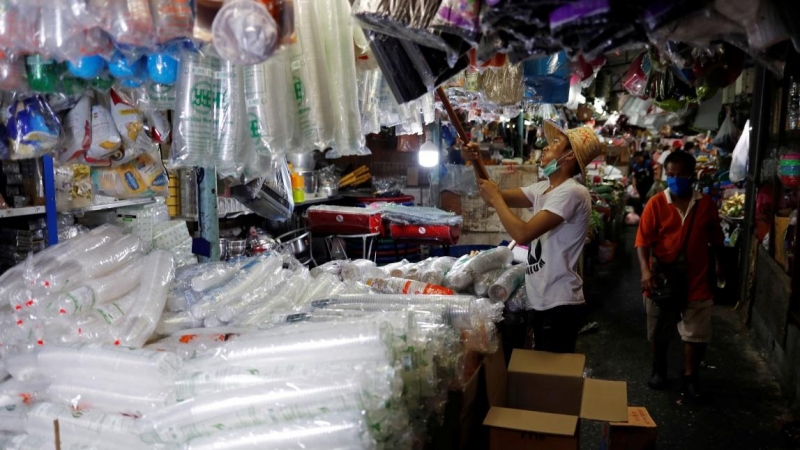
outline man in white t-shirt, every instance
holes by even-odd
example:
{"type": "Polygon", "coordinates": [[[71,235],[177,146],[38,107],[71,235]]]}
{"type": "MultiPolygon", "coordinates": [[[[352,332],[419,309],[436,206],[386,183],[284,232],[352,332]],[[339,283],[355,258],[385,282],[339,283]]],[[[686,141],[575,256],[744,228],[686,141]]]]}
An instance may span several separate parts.
{"type": "MultiPolygon", "coordinates": [[[[501,191],[495,182],[479,179],[480,193],[485,202],[496,210],[505,229],[516,242],[530,244],[526,274],[526,287],[528,296],[529,324],[533,331],[534,348],[538,350],[566,353],[574,352],[584,306],[583,283],[576,269],[588,230],[592,207],[590,195],[585,185],[572,178],[581,173],[585,176],[585,166],[601,153],[601,145],[593,130],[586,127],[564,130],[552,121],[545,121],[544,129],[549,145],[543,149],[540,171],[548,180],[525,187],[501,191]],[[532,208],[534,215],[527,223],[516,216],[510,208],[532,208]]],[[[480,149],[471,144],[463,149],[464,159],[476,160],[480,149]]]]}

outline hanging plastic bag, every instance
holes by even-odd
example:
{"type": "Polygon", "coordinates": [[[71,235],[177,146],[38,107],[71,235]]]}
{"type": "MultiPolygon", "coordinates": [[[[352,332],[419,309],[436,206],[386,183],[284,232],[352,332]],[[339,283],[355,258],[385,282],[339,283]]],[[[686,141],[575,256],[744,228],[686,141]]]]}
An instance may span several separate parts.
{"type": "Polygon", "coordinates": [[[271,166],[263,178],[256,179],[248,183],[232,187],[231,193],[238,201],[258,215],[271,220],[283,221],[289,219],[292,215],[294,208],[290,175],[286,159],[281,156],[276,156],[271,159],[271,166]]]}
{"type": "Polygon", "coordinates": [[[149,0],[154,23],[156,42],[159,44],[163,44],[175,39],[188,39],[193,37],[194,20],[193,0],[149,0]]]}
{"type": "Polygon", "coordinates": [[[729,114],[727,114],[721,126],[712,143],[713,145],[722,149],[729,154],[733,150],[742,132],[736,128],[729,114]]]}
{"type": "Polygon", "coordinates": [[[16,99],[7,109],[8,119],[7,128],[10,145],[9,153],[12,159],[20,159],[35,158],[55,150],[58,144],[61,130],[61,124],[47,102],[39,95],[16,99]]]}
{"type": "Polygon", "coordinates": [[[511,105],[519,103],[523,100],[524,94],[524,75],[522,65],[518,64],[513,65],[508,63],[497,69],[488,69],[479,75],[479,80],[480,90],[484,92],[486,99],[498,105],[511,105]]]}
{"type": "Polygon", "coordinates": [[[569,100],[570,78],[570,67],[569,60],[565,52],[560,52],[553,55],[527,61],[523,63],[525,83],[532,91],[532,98],[535,103],[558,104],[564,104],[569,100]]]}
{"type": "Polygon", "coordinates": [[[645,91],[647,87],[649,72],[646,68],[649,67],[649,58],[646,51],[635,58],[631,63],[623,81],[623,87],[632,95],[639,97],[645,96],[645,91]]]}
{"type": "Polygon", "coordinates": [[[58,159],[63,164],[83,162],[91,144],[92,138],[91,99],[89,95],[84,95],[78,102],[66,115],[64,121],[64,133],[65,135],[63,144],[59,149],[58,159]]]}
{"type": "Polygon", "coordinates": [[[480,25],[480,16],[481,2],[473,0],[443,0],[435,16],[430,25],[430,29],[455,35],[460,37],[473,45],[477,44],[481,32],[480,25]]]}
{"type": "Polygon", "coordinates": [[[158,152],[140,154],[136,159],[120,166],[107,168],[93,168],[91,174],[93,187],[97,194],[123,199],[144,198],[158,196],[166,197],[168,193],[168,174],[162,163],[158,152]]]}
{"type": "MultiPolygon", "coordinates": [[[[746,178],[749,157],[750,141],[750,132],[743,132],[740,137],[734,149],[732,159],[729,175],[730,180],[735,183],[742,181],[746,178]]],[[[750,121],[747,120],[744,126],[744,130],[750,130],[750,121]]]]}
{"type": "Polygon", "coordinates": [[[289,69],[285,53],[281,52],[263,64],[243,67],[244,96],[246,100],[248,125],[246,145],[251,147],[248,153],[250,157],[245,165],[245,178],[247,182],[263,176],[272,166],[272,156],[281,156],[289,149],[294,133],[295,102],[289,89],[289,69]]]}
{"type": "Polygon", "coordinates": [[[112,160],[121,160],[125,151],[122,146],[124,138],[120,134],[119,129],[110,110],[112,100],[108,93],[98,93],[97,98],[91,108],[91,143],[89,148],[85,155],[86,162],[91,165],[109,165],[112,160]]]}
{"type": "Polygon", "coordinates": [[[118,48],[122,47],[126,50],[149,49],[154,48],[156,40],[154,23],[149,0],[89,0],[89,6],[91,14],[100,20],[101,28],[107,32],[117,44],[118,48]]]}

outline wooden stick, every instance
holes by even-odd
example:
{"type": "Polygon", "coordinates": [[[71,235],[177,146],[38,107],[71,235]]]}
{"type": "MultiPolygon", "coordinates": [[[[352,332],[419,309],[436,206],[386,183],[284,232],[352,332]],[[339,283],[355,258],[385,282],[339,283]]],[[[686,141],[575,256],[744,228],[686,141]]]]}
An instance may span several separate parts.
{"type": "MultiPolygon", "coordinates": [[[[439,87],[436,91],[444,107],[447,112],[451,122],[455,128],[459,137],[465,144],[469,143],[469,138],[449,100],[443,88],[439,87]]],[[[490,179],[488,172],[479,154],[479,159],[472,161],[477,177],[488,180],[490,179]]]]}
{"type": "Polygon", "coordinates": [[[61,450],[60,429],[60,425],[58,419],[55,419],[53,422],[55,441],[55,449],[57,450],[61,450]]]}

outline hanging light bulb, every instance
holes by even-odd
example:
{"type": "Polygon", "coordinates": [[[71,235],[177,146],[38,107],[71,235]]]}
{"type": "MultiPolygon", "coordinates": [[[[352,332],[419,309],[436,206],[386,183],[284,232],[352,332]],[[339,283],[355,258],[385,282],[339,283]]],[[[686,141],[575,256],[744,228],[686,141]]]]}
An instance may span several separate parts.
{"type": "Polygon", "coordinates": [[[427,140],[420,148],[418,155],[418,161],[420,166],[428,168],[432,167],[436,167],[439,163],[440,157],[438,147],[433,143],[427,140]]]}

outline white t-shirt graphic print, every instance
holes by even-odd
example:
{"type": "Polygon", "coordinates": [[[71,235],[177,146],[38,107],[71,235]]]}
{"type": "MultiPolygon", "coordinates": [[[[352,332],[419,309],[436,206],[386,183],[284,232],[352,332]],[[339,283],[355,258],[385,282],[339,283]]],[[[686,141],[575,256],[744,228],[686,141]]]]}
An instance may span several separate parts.
{"type": "Polygon", "coordinates": [[[551,191],[545,194],[550,185],[548,180],[521,188],[531,202],[534,215],[544,209],[563,218],[564,222],[557,227],[530,243],[530,249],[526,274],[526,285],[528,297],[527,308],[541,311],[564,305],[584,304],[584,298],[582,288],[583,282],[576,269],[588,230],[591,213],[591,197],[587,188],[573,179],[569,179],[551,191]]]}

